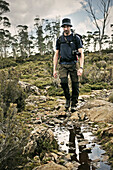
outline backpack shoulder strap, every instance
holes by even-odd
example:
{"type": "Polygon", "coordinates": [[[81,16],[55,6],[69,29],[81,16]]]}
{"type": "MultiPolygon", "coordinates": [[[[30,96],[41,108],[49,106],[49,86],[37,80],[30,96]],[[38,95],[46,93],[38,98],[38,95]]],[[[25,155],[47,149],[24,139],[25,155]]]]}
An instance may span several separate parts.
{"type": "Polygon", "coordinates": [[[82,45],[83,45],[82,35],[81,35],[77,33],[76,33],[73,35],[74,39],[73,39],[76,45],[77,45],[77,37],[80,38],[82,45]]]}
{"type": "Polygon", "coordinates": [[[64,43],[62,41],[63,35],[60,35],[58,38],[58,42],[59,44],[64,43]]]}

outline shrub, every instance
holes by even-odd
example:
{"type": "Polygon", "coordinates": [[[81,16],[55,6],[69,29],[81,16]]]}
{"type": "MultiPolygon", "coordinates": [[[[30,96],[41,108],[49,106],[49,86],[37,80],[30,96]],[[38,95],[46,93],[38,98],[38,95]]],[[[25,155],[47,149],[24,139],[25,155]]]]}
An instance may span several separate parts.
{"type": "Polygon", "coordinates": [[[105,70],[107,64],[106,61],[102,60],[98,62],[97,61],[97,65],[96,63],[97,67],[101,68],[102,66],[105,70]]]}
{"type": "Polygon", "coordinates": [[[3,58],[5,59],[1,59],[0,62],[0,68],[3,68],[13,66],[13,67],[17,65],[16,61],[12,58],[3,58]]]}
{"type": "Polygon", "coordinates": [[[1,95],[0,105],[3,109],[4,110],[4,114],[6,114],[8,109],[10,105],[10,103],[16,103],[17,105],[18,110],[20,111],[24,109],[25,105],[25,101],[26,95],[25,93],[18,83],[19,79],[19,76],[15,70],[11,70],[11,68],[8,72],[2,71],[0,73],[0,97],[1,95]]]}

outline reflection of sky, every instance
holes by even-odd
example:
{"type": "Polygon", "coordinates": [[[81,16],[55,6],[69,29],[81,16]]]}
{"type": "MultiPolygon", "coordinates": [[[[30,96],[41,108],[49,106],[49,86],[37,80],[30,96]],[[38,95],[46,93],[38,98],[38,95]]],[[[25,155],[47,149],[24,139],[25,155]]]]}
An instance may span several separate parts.
{"type": "MultiPolygon", "coordinates": [[[[92,153],[88,154],[90,159],[95,160],[100,158],[103,153],[104,155],[105,151],[101,149],[100,150],[100,146],[96,144],[95,145],[93,149],[92,148],[92,153]]],[[[89,147],[91,146],[86,146],[89,147]]]]}
{"type": "Polygon", "coordinates": [[[60,146],[61,150],[65,150],[68,154],[68,151],[69,147],[65,145],[69,142],[69,131],[67,131],[67,129],[61,127],[57,127],[56,125],[55,129],[54,134],[58,141],[58,143],[60,146]],[[64,142],[64,144],[62,145],[59,143],[64,142]]]}
{"type": "MultiPolygon", "coordinates": [[[[84,137],[84,139],[88,140],[90,143],[86,145],[87,148],[91,148],[91,153],[88,154],[89,158],[89,159],[93,160],[100,159],[101,161],[100,157],[101,159],[101,155],[105,153],[105,151],[101,149],[100,150],[100,145],[99,145],[95,143],[93,143],[93,141],[95,138],[92,133],[93,132],[85,132],[83,131],[87,131],[88,127],[89,126],[81,126],[81,130],[84,137]],[[92,144],[95,144],[93,148],[92,145],[92,144]]],[[[100,162],[95,162],[95,164],[97,168],[97,170],[110,170],[110,166],[104,163],[105,162],[98,161],[100,162]]]]}
{"type": "MultiPolygon", "coordinates": [[[[100,145],[97,144],[93,142],[94,138],[95,138],[92,133],[93,132],[87,132],[89,127],[87,126],[81,126],[81,131],[84,137],[84,139],[89,141],[89,144],[86,145],[86,148],[91,148],[91,153],[88,154],[89,159],[93,160],[94,161],[93,165],[97,167],[97,170],[110,170],[110,166],[106,164],[104,163],[106,162],[97,161],[97,162],[94,160],[101,160],[101,155],[105,153],[105,151],[101,149],[100,150],[100,145]]],[[[57,140],[61,150],[66,151],[67,154],[69,150],[69,148],[70,147],[65,145],[69,143],[69,136],[70,134],[66,127],[60,127],[56,126],[54,132],[54,134],[57,140]],[[61,141],[64,144],[62,145],[61,146],[61,141]]],[[[77,136],[75,136],[75,149],[76,149],[75,151],[77,155],[77,159],[79,160],[79,146],[77,136]]],[[[91,166],[90,167],[91,169],[91,166]]]]}

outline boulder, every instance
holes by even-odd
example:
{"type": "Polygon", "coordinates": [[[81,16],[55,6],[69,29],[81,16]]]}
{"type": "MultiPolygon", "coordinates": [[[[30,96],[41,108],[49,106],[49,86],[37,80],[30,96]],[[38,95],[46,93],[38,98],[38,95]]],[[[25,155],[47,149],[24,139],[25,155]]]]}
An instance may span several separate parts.
{"type": "Polygon", "coordinates": [[[20,86],[25,90],[23,91],[31,92],[36,93],[34,94],[40,95],[39,88],[28,83],[26,82],[20,81],[18,82],[20,86]]]}
{"type": "Polygon", "coordinates": [[[88,117],[91,121],[94,121],[101,122],[99,121],[104,122],[108,122],[112,120],[113,118],[113,103],[108,102],[103,100],[95,100],[97,99],[89,101],[83,106],[83,110],[82,108],[81,112],[85,112],[88,117]]]}
{"type": "Polygon", "coordinates": [[[45,140],[46,142],[49,138],[49,143],[51,144],[54,139],[54,135],[52,130],[50,129],[48,129],[43,126],[39,126],[33,130],[30,135],[27,145],[24,147],[23,154],[29,154],[34,153],[37,148],[41,146],[37,146],[38,142],[39,144],[41,139],[43,136],[43,141],[45,140]]]}
{"type": "Polygon", "coordinates": [[[67,170],[69,169],[64,166],[57,164],[52,161],[50,163],[46,164],[43,165],[35,168],[32,170],[67,170]]]}

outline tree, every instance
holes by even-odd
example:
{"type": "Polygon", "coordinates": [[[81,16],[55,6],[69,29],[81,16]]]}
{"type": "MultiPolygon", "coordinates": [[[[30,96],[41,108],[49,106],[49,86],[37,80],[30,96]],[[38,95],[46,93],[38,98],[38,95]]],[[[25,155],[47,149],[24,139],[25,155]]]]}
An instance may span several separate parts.
{"type": "Polygon", "coordinates": [[[10,41],[11,34],[10,33],[8,30],[0,29],[0,50],[1,58],[4,58],[2,57],[6,58],[7,56],[7,49],[10,45],[11,42],[10,41]]]}
{"type": "Polygon", "coordinates": [[[87,4],[83,3],[83,2],[81,3],[83,7],[87,12],[89,15],[89,16],[93,21],[93,22],[95,25],[99,33],[99,37],[98,41],[99,45],[99,50],[101,53],[102,47],[102,41],[104,37],[106,25],[107,25],[107,22],[110,11],[110,6],[112,2],[112,0],[97,0],[97,4],[98,3],[96,7],[97,8],[98,8],[101,13],[102,17],[102,19],[98,19],[98,13],[95,11],[98,10],[94,8],[94,6],[93,2],[95,3],[94,1],[90,0],[87,0],[87,4]],[[100,27],[100,23],[101,21],[101,25],[100,27]]]}
{"type": "Polygon", "coordinates": [[[5,2],[7,1],[0,0],[0,26],[2,26],[0,30],[0,51],[1,55],[0,57],[2,58],[7,56],[6,48],[10,45],[8,44],[9,42],[10,37],[10,33],[9,31],[4,29],[4,28],[9,27],[10,27],[11,24],[10,23],[8,18],[6,17],[1,16],[5,13],[10,11],[9,8],[9,3],[5,2]]]}
{"type": "Polygon", "coordinates": [[[0,0],[0,25],[2,25],[6,27],[9,27],[11,25],[8,18],[6,17],[2,17],[2,13],[3,14],[10,11],[9,8],[9,3],[5,2],[7,1],[0,0]]]}
{"type": "Polygon", "coordinates": [[[10,11],[9,8],[9,3],[5,2],[7,1],[0,0],[0,15],[2,15],[2,14],[10,11]]]}
{"type": "Polygon", "coordinates": [[[44,22],[43,18],[42,20],[38,17],[37,17],[34,19],[35,23],[34,25],[36,30],[36,34],[37,38],[36,36],[36,41],[38,49],[38,50],[42,56],[43,53],[44,55],[45,47],[44,39],[43,30],[43,20],[44,22]]]}
{"type": "MultiPolygon", "coordinates": [[[[109,42],[110,48],[111,50],[113,47],[113,34],[111,34],[111,41],[109,42]]],[[[110,25],[112,29],[112,33],[113,31],[113,24],[110,25]]]]}
{"type": "Polygon", "coordinates": [[[29,42],[30,44],[29,40],[28,31],[28,26],[24,25],[19,25],[17,26],[18,30],[18,38],[19,42],[20,52],[21,56],[24,58],[27,56],[29,56],[28,51],[29,53],[29,42]]]}

